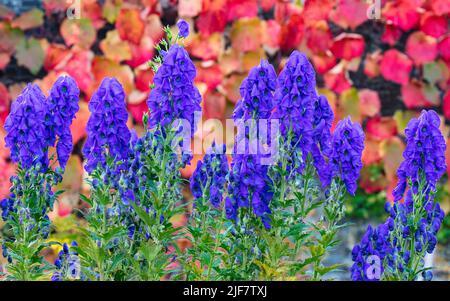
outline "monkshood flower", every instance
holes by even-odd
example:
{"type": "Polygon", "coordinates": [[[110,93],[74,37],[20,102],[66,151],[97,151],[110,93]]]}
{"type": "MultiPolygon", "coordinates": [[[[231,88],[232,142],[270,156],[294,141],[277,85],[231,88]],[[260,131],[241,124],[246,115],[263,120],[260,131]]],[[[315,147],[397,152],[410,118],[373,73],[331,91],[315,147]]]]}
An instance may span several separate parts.
{"type": "Polygon", "coordinates": [[[225,145],[217,146],[214,141],[212,145],[207,151],[202,161],[198,161],[197,166],[191,178],[190,182],[191,190],[195,199],[198,201],[208,195],[212,205],[216,208],[219,207],[223,199],[223,195],[226,178],[229,169],[225,145]]]}
{"type": "Polygon", "coordinates": [[[6,131],[6,135],[5,139],[6,145],[11,151],[11,161],[20,163],[21,168],[28,168],[39,163],[44,170],[48,164],[48,147],[53,144],[54,138],[49,135],[45,119],[47,115],[47,108],[44,95],[39,87],[34,84],[28,84],[22,92],[12,104],[10,113],[6,119],[4,127],[6,131]]]}
{"type": "Polygon", "coordinates": [[[269,207],[270,202],[273,196],[271,189],[271,181],[268,175],[268,165],[261,165],[262,155],[258,154],[234,154],[229,175],[228,193],[230,197],[226,199],[225,207],[227,218],[237,221],[237,212],[239,208],[246,208],[251,207],[253,212],[256,216],[260,217],[264,225],[268,229],[271,227],[270,222],[270,217],[271,211],[269,207]]]}
{"type": "Polygon", "coordinates": [[[92,97],[89,103],[89,109],[91,114],[87,124],[87,139],[83,149],[83,154],[87,160],[85,168],[90,173],[99,165],[104,168],[106,163],[106,157],[109,156],[117,160],[125,158],[128,153],[128,145],[130,138],[130,132],[126,124],[128,117],[125,102],[125,94],[122,85],[114,78],[105,78],[98,89],[92,97]]]}
{"type": "Polygon", "coordinates": [[[150,113],[150,120],[149,125],[150,129],[160,126],[164,135],[164,130],[167,126],[171,126],[175,120],[186,120],[190,126],[191,136],[196,132],[195,112],[200,112],[201,108],[200,104],[201,100],[201,96],[194,84],[194,79],[196,75],[196,69],[188,54],[184,48],[174,43],[170,48],[168,52],[164,57],[163,62],[156,73],[154,79],[154,87],[151,92],[147,101],[150,113]]]}
{"type": "Polygon", "coordinates": [[[244,120],[251,119],[268,119],[273,108],[273,95],[276,85],[276,73],[272,65],[266,60],[262,60],[260,64],[250,70],[248,77],[244,79],[240,87],[241,98],[236,105],[233,115],[233,120],[244,119],[244,120]]]}
{"type": "Polygon", "coordinates": [[[65,242],[63,245],[62,249],[58,254],[58,256],[54,263],[56,270],[52,275],[51,280],[53,281],[76,280],[80,280],[81,272],[80,259],[77,252],[72,249],[79,246],[74,240],[69,247],[65,242]]]}
{"type": "Polygon", "coordinates": [[[385,209],[390,215],[387,222],[388,226],[388,233],[384,235],[386,243],[378,249],[385,251],[379,254],[365,247],[364,238],[361,244],[354,247],[354,264],[352,268],[352,279],[357,280],[366,280],[368,271],[364,264],[369,256],[379,256],[381,260],[381,271],[379,276],[376,280],[384,279],[391,280],[415,280],[420,273],[425,280],[432,280],[432,272],[424,268],[424,257],[426,253],[432,254],[438,241],[436,237],[445,215],[438,202],[434,202],[435,186],[444,172],[440,169],[445,168],[445,163],[437,160],[445,160],[445,144],[444,139],[439,129],[440,121],[438,115],[432,111],[423,111],[420,117],[410,121],[405,131],[407,139],[407,144],[404,154],[405,159],[401,164],[398,171],[399,182],[393,193],[395,199],[393,204],[387,203],[385,209]],[[404,203],[400,201],[407,187],[404,203]]]}
{"type": "Polygon", "coordinates": [[[445,154],[445,140],[439,129],[440,123],[440,119],[437,113],[431,110],[429,111],[423,110],[419,118],[414,118],[409,122],[405,132],[407,145],[403,154],[404,160],[398,169],[397,174],[399,181],[394,191],[394,199],[399,200],[402,198],[407,186],[407,182],[408,178],[412,181],[414,190],[420,178],[424,179],[427,185],[426,189],[434,190],[437,182],[446,171],[445,154]]]}
{"type": "Polygon", "coordinates": [[[350,117],[348,117],[343,120],[339,121],[333,134],[331,141],[331,147],[332,149],[329,157],[329,161],[331,172],[331,177],[339,177],[344,183],[348,192],[352,195],[354,195],[357,187],[357,181],[359,177],[362,166],[361,156],[364,148],[364,133],[361,127],[358,123],[352,123],[350,117]]]}
{"type": "Polygon", "coordinates": [[[69,76],[60,76],[51,89],[46,103],[47,105],[49,117],[46,121],[47,123],[47,128],[51,130],[50,137],[57,137],[58,139],[56,147],[59,164],[64,169],[67,162],[72,151],[73,144],[70,126],[79,108],[78,104],[80,91],[74,79],[69,76]]]}
{"type": "Polygon", "coordinates": [[[313,143],[311,147],[311,152],[314,166],[316,169],[323,187],[329,186],[330,182],[331,173],[329,165],[325,157],[327,157],[332,153],[331,144],[331,128],[334,118],[334,114],[328,101],[325,96],[319,96],[314,102],[313,125],[313,143]]]}
{"type": "MultiPolygon", "coordinates": [[[[284,140],[302,151],[305,160],[312,144],[313,126],[314,103],[317,97],[315,89],[316,82],[315,77],[315,71],[305,55],[295,50],[290,56],[284,68],[278,77],[277,84],[274,96],[275,109],[271,117],[273,119],[278,119],[280,123],[280,130],[284,140]]],[[[303,162],[298,170],[300,171],[305,167],[303,162]]]]}
{"type": "Polygon", "coordinates": [[[179,35],[184,38],[187,38],[189,34],[189,25],[184,19],[180,19],[177,23],[177,26],[179,30],[179,35]]]}

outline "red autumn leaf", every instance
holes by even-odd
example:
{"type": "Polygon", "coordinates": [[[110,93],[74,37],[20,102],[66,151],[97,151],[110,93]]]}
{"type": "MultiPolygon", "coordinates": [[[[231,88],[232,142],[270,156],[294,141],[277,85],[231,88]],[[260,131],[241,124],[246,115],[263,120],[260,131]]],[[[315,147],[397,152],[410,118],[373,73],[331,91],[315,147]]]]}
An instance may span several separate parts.
{"type": "Polygon", "coordinates": [[[227,16],[228,21],[232,21],[238,19],[247,17],[250,18],[256,17],[258,12],[258,5],[257,0],[228,0],[227,2],[228,18],[227,16]]]}
{"type": "Polygon", "coordinates": [[[2,127],[6,118],[9,113],[10,103],[11,98],[10,97],[9,92],[6,87],[3,83],[0,83],[0,124],[2,127]]]}
{"type": "Polygon", "coordinates": [[[254,18],[250,19],[241,19],[234,22],[231,28],[230,36],[232,47],[238,50],[243,52],[250,51],[254,51],[260,48],[263,40],[262,23],[258,18],[254,18]]]}
{"type": "MultiPolygon", "coordinates": [[[[5,162],[7,161],[2,158],[0,158],[0,198],[4,198],[9,196],[10,192],[9,190],[11,186],[10,179],[11,176],[15,174],[15,165],[11,163],[5,162]]],[[[0,136],[4,136],[1,133],[0,136]]],[[[3,137],[1,137],[3,142],[3,137]]]]}
{"type": "Polygon", "coordinates": [[[381,63],[381,72],[384,78],[391,81],[401,84],[407,84],[409,80],[410,73],[413,67],[413,64],[409,57],[399,51],[395,49],[390,49],[384,53],[381,63]]]}
{"type": "Polygon", "coordinates": [[[148,70],[136,70],[135,73],[135,84],[136,88],[142,92],[144,92],[148,93],[151,91],[150,84],[153,83],[154,73],[151,69],[146,69],[148,70]]]}
{"type": "Polygon", "coordinates": [[[200,34],[194,34],[188,39],[186,47],[191,56],[199,58],[203,60],[216,60],[220,54],[222,50],[223,37],[220,33],[215,33],[208,36],[198,35],[200,34]]]}
{"type": "Polygon", "coordinates": [[[366,135],[366,137],[364,143],[364,148],[362,154],[362,161],[365,166],[379,162],[382,158],[380,152],[380,142],[370,135],[366,135]]]}
{"type": "Polygon", "coordinates": [[[71,53],[69,49],[67,49],[64,45],[56,44],[50,44],[48,48],[47,47],[46,55],[44,60],[43,67],[48,71],[55,69],[61,69],[67,62],[70,58],[71,57],[71,53]]]}
{"type": "Polygon", "coordinates": [[[84,92],[87,93],[89,92],[91,83],[93,79],[93,76],[91,72],[91,65],[94,54],[90,51],[76,51],[71,58],[67,63],[63,70],[67,72],[71,76],[74,78],[77,83],[79,88],[84,92]]]}
{"type": "Polygon", "coordinates": [[[434,12],[438,15],[444,15],[450,13],[450,2],[447,0],[433,0],[429,1],[434,12]]]}
{"type": "Polygon", "coordinates": [[[294,13],[289,19],[286,23],[282,25],[281,32],[280,44],[280,48],[285,51],[295,49],[301,42],[303,38],[304,32],[304,19],[302,15],[298,13],[294,13]]]}
{"type": "Polygon", "coordinates": [[[11,55],[7,53],[0,52],[0,70],[2,70],[8,65],[10,61],[11,55]]]}
{"type": "Polygon", "coordinates": [[[369,78],[373,78],[378,76],[380,73],[380,67],[381,55],[380,51],[376,51],[372,53],[371,53],[366,56],[366,58],[364,66],[364,72],[369,78]]]}
{"type": "Polygon", "coordinates": [[[369,117],[373,117],[379,113],[381,108],[381,102],[377,93],[378,92],[367,89],[363,89],[358,91],[359,100],[360,108],[362,114],[369,117]]]}
{"type": "Polygon", "coordinates": [[[381,140],[385,140],[391,138],[397,134],[397,125],[395,120],[391,117],[383,117],[378,116],[371,118],[367,121],[366,128],[366,132],[370,134],[375,138],[381,140]]]}
{"type": "Polygon", "coordinates": [[[433,61],[437,57],[438,53],[437,41],[436,39],[421,32],[413,32],[409,37],[406,44],[406,53],[412,58],[416,65],[421,65],[424,63],[433,61]]]}
{"type": "Polygon", "coordinates": [[[337,57],[335,58],[344,59],[348,61],[354,58],[359,57],[363,54],[365,47],[364,39],[360,34],[356,34],[343,33],[336,37],[333,44],[331,48],[332,53],[337,57]]]}
{"type": "Polygon", "coordinates": [[[128,111],[130,112],[134,120],[140,125],[144,124],[142,122],[143,116],[145,112],[148,112],[148,107],[146,101],[142,101],[142,102],[135,104],[128,103],[127,106],[128,111]]]}
{"type": "Polygon", "coordinates": [[[422,16],[420,29],[426,34],[433,37],[438,38],[447,33],[448,31],[448,21],[446,17],[442,16],[437,16],[429,12],[427,13],[426,13],[422,16]]]}
{"type": "Polygon", "coordinates": [[[409,1],[393,1],[391,2],[387,2],[383,8],[382,13],[383,16],[388,22],[404,31],[408,31],[414,28],[418,25],[420,18],[420,14],[418,8],[416,4],[409,1]]]}
{"type": "Polygon", "coordinates": [[[332,11],[330,16],[333,21],[341,27],[354,29],[361,24],[367,20],[367,11],[369,7],[366,1],[362,0],[338,0],[336,4],[336,10],[332,11]]]}
{"type": "Polygon", "coordinates": [[[224,117],[225,110],[226,106],[226,101],[225,96],[224,96],[218,92],[214,91],[207,91],[204,96],[203,99],[203,109],[206,119],[223,119],[224,117]]]}
{"type": "Polygon", "coordinates": [[[333,37],[331,33],[325,20],[321,20],[316,22],[312,25],[306,29],[305,35],[308,48],[314,53],[320,52],[324,52],[329,49],[333,42],[333,37]]]}
{"type": "Polygon", "coordinates": [[[450,120],[450,90],[448,90],[443,99],[443,112],[446,119],[450,120]]]}
{"type": "Polygon", "coordinates": [[[263,39],[263,44],[269,48],[275,50],[275,51],[279,48],[280,44],[280,39],[281,27],[279,23],[274,20],[268,20],[268,21],[264,23],[265,29],[263,39]]]}
{"type": "Polygon", "coordinates": [[[336,60],[334,56],[329,52],[325,52],[327,53],[319,54],[313,54],[312,59],[316,72],[320,74],[324,74],[333,68],[336,64],[336,60]]]}
{"type": "Polygon", "coordinates": [[[305,2],[303,12],[304,17],[306,26],[314,25],[318,21],[323,20],[327,20],[330,13],[333,9],[335,4],[333,0],[310,0],[305,2]]]}
{"type": "Polygon", "coordinates": [[[222,83],[223,77],[222,71],[219,65],[218,64],[202,63],[197,63],[196,66],[197,70],[197,74],[195,80],[195,82],[201,82],[206,84],[209,90],[212,90],[222,83]]]}
{"type": "Polygon", "coordinates": [[[83,0],[82,3],[82,10],[81,14],[84,18],[88,18],[92,21],[93,25],[96,29],[99,29],[103,27],[105,23],[105,20],[103,19],[102,8],[100,4],[99,4],[97,0],[83,0]]]}
{"type": "Polygon", "coordinates": [[[139,44],[144,32],[145,26],[144,22],[141,18],[140,13],[138,9],[133,9],[123,8],[119,13],[116,20],[116,28],[118,31],[121,39],[129,41],[135,44],[139,44]]]}
{"type": "Polygon", "coordinates": [[[439,54],[444,60],[449,61],[450,61],[450,35],[447,35],[446,37],[441,40],[438,46],[439,54]]]}
{"type": "Polygon", "coordinates": [[[325,83],[328,88],[338,93],[342,93],[342,92],[351,88],[351,84],[347,75],[347,73],[343,68],[338,65],[334,68],[325,74],[324,77],[325,83]],[[338,67],[340,68],[335,68],[338,67]]]}
{"type": "Polygon", "coordinates": [[[90,49],[95,41],[96,37],[96,31],[90,19],[83,18],[79,19],[65,19],[61,25],[60,32],[67,46],[76,45],[84,49],[90,49]]]}
{"type": "Polygon", "coordinates": [[[387,24],[385,27],[385,30],[381,38],[381,41],[390,45],[391,46],[395,45],[399,40],[402,34],[402,30],[400,29],[396,26],[387,24]]]}
{"type": "Polygon", "coordinates": [[[213,33],[218,32],[223,32],[227,22],[228,13],[226,8],[226,4],[227,0],[205,0],[203,3],[203,9],[198,18],[196,22],[197,27],[200,33],[207,36],[213,33]]]}
{"type": "Polygon", "coordinates": [[[159,16],[155,14],[150,14],[145,20],[145,24],[144,37],[150,37],[155,43],[160,41],[164,36],[165,35],[163,27],[161,20],[159,16]]]}
{"type": "Polygon", "coordinates": [[[74,145],[80,141],[80,140],[86,136],[86,125],[90,115],[87,102],[80,100],[79,105],[79,110],[76,114],[76,116],[73,121],[70,127],[72,135],[72,137],[74,145]]]}
{"type": "Polygon", "coordinates": [[[416,81],[412,81],[402,86],[401,89],[402,98],[405,105],[408,109],[427,107],[433,106],[432,104],[426,97],[424,93],[424,87],[423,83],[416,81]]]}

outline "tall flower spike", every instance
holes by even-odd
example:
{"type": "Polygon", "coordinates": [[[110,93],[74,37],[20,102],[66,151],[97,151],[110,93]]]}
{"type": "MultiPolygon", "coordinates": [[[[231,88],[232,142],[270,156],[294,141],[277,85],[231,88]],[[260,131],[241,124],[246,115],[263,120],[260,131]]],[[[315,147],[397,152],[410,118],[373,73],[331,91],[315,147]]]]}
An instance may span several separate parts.
{"type": "Polygon", "coordinates": [[[191,178],[191,190],[195,198],[198,199],[202,198],[204,191],[209,191],[209,199],[214,207],[218,208],[222,200],[223,192],[226,181],[226,177],[229,170],[225,144],[221,146],[216,146],[214,141],[210,148],[209,148],[202,161],[198,161],[197,166],[191,178]]]}
{"type": "Polygon", "coordinates": [[[314,103],[313,126],[313,143],[311,148],[311,152],[313,160],[313,163],[317,171],[323,187],[329,186],[330,181],[330,169],[325,157],[330,155],[331,151],[331,129],[334,118],[334,114],[325,96],[319,96],[314,103]]]}
{"type": "Polygon", "coordinates": [[[271,117],[273,119],[279,119],[281,133],[285,138],[288,134],[292,136],[292,143],[298,146],[303,152],[304,158],[308,154],[312,141],[313,132],[312,127],[314,108],[314,102],[318,96],[315,89],[316,82],[315,77],[315,71],[305,55],[295,50],[289,58],[283,70],[278,77],[276,90],[274,95],[275,109],[271,117]]]}
{"type": "Polygon", "coordinates": [[[440,119],[437,113],[431,110],[429,111],[423,110],[419,118],[412,118],[405,131],[407,145],[403,154],[404,160],[401,164],[397,172],[398,179],[398,183],[393,193],[395,200],[399,200],[403,197],[407,184],[407,179],[410,178],[414,185],[418,183],[420,175],[424,175],[428,188],[434,189],[437,182],[446,171],[445,154],[446,144],[443,136],[439,129],[440,123],[440,119]]]}
{"type": "Polygon", "coordinates": [[[194,65],[185,49],[175,43],[165,55],[163,62],[156,73],[154,79],[155,86],[150,93],[147,103],[150,111],[150,120],[149,127],[153,128],[159,125],[163,128],[170,125],[177,119],[183,119],[189,121],[192,136],[195,132],[196,128],[194,113],[201,111],[201,96],[198,90],[194,85],[194,79],[196,75],[196,70],[194,65]]]}
{"type": "Polygon", "coordinates": [[[5,138],[6,146],[10,148],[11,152],[11,158],[13,162],[19,162],[23,168],[29,168],[33,165],[40,163],[44,167],[48,165],[48,156],[47,151],[49,146],[53,144],[54,138],[49,133],[46,127],[47,108],[45,101],[45,97],[40,88],[34,84],[28,84],[16,100],[11,106],[11,110],[5,122],[6,137],[5,138]]]}
{"type": "Polygon", "coordinates": [[[118,160],[127,157],[130,137],[130,132],[126,124],[128,115],[125,104],[125,94],[122,86],[115,78],[105,78],[98,89],[92,97],[89,104],[89,109],[91,114],[87,124],[87,132],[88,136],[83,149],[83,154],[87,160],[85,168],[88,172],[92,172],[99,164],[104,168],[106,163],[106,156],[108,155],[118,160]]]}
{"type": "Polygon", "coordinates": [[[260,218],[266,228],[270,228],[270,216],[271,212],[269,205],[273,195],[270,188],[270,179],[268,175],[268,166],[261,164],[262,155],[244,154],[234,154],[229,177],[229,181],[228,192],[230,196],[226,201],[225,206],[228,218],[236,220],[237,209],[241,207],[247,207],[251,206],[254,214],[260,218]]]}
{"type": "Polygon", "coordinates": [[[233,115],[233,119],[268,119],[273,108],[273,94],[275,90],[276,82],[276,73],[272,65],[266,60],[262,60],[258,66],[252,68],[247,78],[244,79],[240,87],[241,98],[236,105],[233,115]]]}
{"type": "Polygon", "coordinates": [[[69,76],[60,76],[51,89],[47,102],[48,111],[51,116],[52,123],[51,127],[54,136],[58,137],[58,141],[56,147],[59,163],[62,168],[65,168],[67,162],[72,151],[73,144],[72,139],[72,135],[70,130],[70,126],[79,108],[78,104],[80,91],[74,79],[69,76]]]}
{"type": "Polygon", "coordinates": [[[331,143],[332,151],[329,158],[332,177],[340,177],[344,183],[349,193],[354,195],[357,187],[357,181],[359,177],[362,166],[361,158],[364,147],[364,133],[360,125],[351,121],[350,117],[348,117],[343,120],[339,121],[333,134],[331,143]]]}

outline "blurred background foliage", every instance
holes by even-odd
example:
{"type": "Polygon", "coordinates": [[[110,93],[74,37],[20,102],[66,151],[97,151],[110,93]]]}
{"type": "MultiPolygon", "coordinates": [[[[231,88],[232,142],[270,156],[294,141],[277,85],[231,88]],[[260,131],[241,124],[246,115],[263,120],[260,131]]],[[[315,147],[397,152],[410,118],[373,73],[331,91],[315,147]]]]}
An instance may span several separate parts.
{"type": "MultiPolygon", "coordinates": [[[[263,59],[268,59],[280,71],[292,49],[299,49],[307,54],[317,70],[317,80],[320,93],[326,95],[338,120],[349,114],[353,120],[362,123],[366,133],[364,164],[357,196],[348,200],[348,213],[351,218],[376,219],[384,216],[383,205],[386,199],[392,200],[391,192],[396,183],[396,170],[401,161],[404,147],[404,128],[411,117],[418,115],[422,108],[431,108],[437,111],[446,122],[442,129],[449,142],[450,98],[450,41],[449,26],[450,0],[384,0],[372,18],[368,18],[369,0],[318,0],[296,1],[268,0],[76,0],[72,1],[52,0],[32,1],[0,0],[0,140],[4,138],[3,124],[12,103],[28,81],[37,83],[46,93],[59,75],[67,73],[76,80],[82,92],[79,112],[72,126],[75,147],[60,188],[66,191],[52,214],[57,235],[63,235],[62,240],[76,236],[76,225],[84,221],[74,217],[83,206],[78,197],[79,193],[88,193],[83,182],[83,159],[80,151],[86,135],[85,125],[89,116],[87,104],[92,94],[105,76],[114,76],[122,83],[127,94],[127,105],[130,113],[129,126],[142,133],[142,115],[148,109],[146,103],[153,75],[147,63],[155,54],[154,46],[163,36],[163,26],[168,25],[175,31],[177,18],[184,18],[191,24],[191,34],[185,44],[197,67],[196,83],[203,96],[203,115],[205,119],[216,118],[223,120],[231,116],[234,105],[239,98],[239,87],[249,70],[263,59]]],[[[15,169],[10,162],[8,150],[0,143],[0,197],[6,197],[9,187],[9,178],[15,169]]],[[[439,197],[447,213],[450,209],[449,190],[450,184],[447,176],[441,183],[439,197]]],[[[450,221],[447,217],[445,228],[440,233],[442,242],[448,241],[450,236],[450,221]]],[[[198,155],[183,173],[187,178],[195,167],[198,155]]],[[[215,138],[205,132],[194,137],[199,140],[215,138]]],[[[450,149],[446,160],[450,167],[450,149]]]]}

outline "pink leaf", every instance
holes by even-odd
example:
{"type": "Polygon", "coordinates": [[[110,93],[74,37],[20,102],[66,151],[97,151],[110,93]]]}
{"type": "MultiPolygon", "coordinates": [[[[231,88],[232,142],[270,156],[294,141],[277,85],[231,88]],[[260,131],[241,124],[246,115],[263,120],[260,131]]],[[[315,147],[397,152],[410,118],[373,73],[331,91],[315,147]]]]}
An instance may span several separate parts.
{"type": "Polygon", "coordinates": [[[438,38],[447,33],[448,31],[448,21],[446,17],[442,16],[437,16],[429,12],[427,12],[422,16],[420,29],[426,34],[433,37],[438,38]]]}
{"type": "Polygon", "coordinates": [[[333,44],[331,48],[332,53],[338,58],[344,59],[348,61],[356,57],[360,57],[364,52],[365,46],[364,40],[362,36],[358,34],[353,34],[343,33],[336,37],[333,44]]]}
{"type": "Polygon", "coordinates": [[[396,26],[387,24],[385,27],[385,30],[382,36],[381,40],[385,43],[389,44],[391,46],[395,45],[399,40],[402,34],[402,31],[397,27],[396,26]]]}
{"type": "Polygon", "coordinates": [[[358,92],[360,103],[359,101],[361,112],[362,114],[366,116],[373,117],[379,113],[381,108],[381,103],[377,92],[367,89],[363,89],[358,92]]]}
{"type": "Polygon", "coordinates": [[[412,61],[404,54],[395,49],[390,49],[384,53],[381,63],[381,72],[384,78],[391,81],[401,84],[407,84],[409,80],[409,76],[412,69],[413,65],[412,61]]]}
{"type": "Polygon", "coordinates": [[[412,81],[401,87],[401,92],[404,104],[409,109],[427,107],[433,106],[427,99],[424,93],[424,87],[422,83],[417,81],[412,81]]]}
{"type": "Polygon", "coordinates": [[[346,28],[350,27],[350,28],[354,29],[367,20],[367,11],[369,7],[366,1],[362,0],[338,0],[336,4],[336,10],[331,12],[331,18],[334,22],[342,27],[346,28]]]}
{"type": "Polygon", "coordinates": [[[421,32],[413,32],[409,37],[406,44],[406,53],[412,58],[416,65],[421,65],[424,63],[433,61],[437,57],[438,53],[437,41],[436,39],[421,32]]]}
{"type": "Polygon", "coordinates": [[[382,13],[385,19],[393,25],[400,28],[404,31],[408,31],[414,28],[418,25],[420,18],[420,14],[418,8],[416,4],[409,1],[394,1],[390,2],[387,2],[384,7],[382,13]]]}
{"type": "Polygon", "coordinates": [[[450,61],[450,35],[447,35],[446,37],[441,40],[438,46],[439,53],[442,58],[447,61],[450,61]]]}

